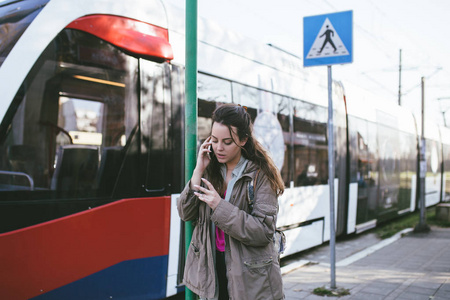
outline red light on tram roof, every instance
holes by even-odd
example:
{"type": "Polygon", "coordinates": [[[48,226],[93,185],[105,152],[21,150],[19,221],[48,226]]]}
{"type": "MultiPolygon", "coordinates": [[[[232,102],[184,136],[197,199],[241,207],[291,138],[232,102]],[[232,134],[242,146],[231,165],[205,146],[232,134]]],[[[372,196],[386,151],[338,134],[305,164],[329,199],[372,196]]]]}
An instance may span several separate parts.
{"type": "Polygon", "coordinates": [[[173,53],[172,48],[168,41],[168,30],[151,24],[119,16],[109,15],[89,15],[77,19],[65,27],[67,28],[80,30],[96,36],[124,50],[141,56],[155,58],[162,61],[173,59],[173,53]]]}

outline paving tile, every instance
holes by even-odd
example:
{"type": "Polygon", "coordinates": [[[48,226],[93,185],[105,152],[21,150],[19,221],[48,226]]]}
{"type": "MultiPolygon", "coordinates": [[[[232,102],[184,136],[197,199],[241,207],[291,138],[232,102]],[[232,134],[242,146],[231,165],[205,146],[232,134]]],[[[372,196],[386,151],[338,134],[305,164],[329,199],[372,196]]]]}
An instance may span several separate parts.
{"type": "Polygon", "coordinates": [[[384,300],[385,296],[376,294],[361,292],[358,293],[352,297],[351,298],[352,300],[356,299],[367,300],[384,300]]]}
{"type": "Polygon", "coordinates": [[[376,287],[368,286],[364,288],[363,287],[362,292],[373,294],[380,295],[384,297],[388,296],[388,295],[394,291],[394,289],[385,289],[380,287],[376,287]]]}
{"type": "Polygon", "coordinates": [[[444,298],[446,299],[450,299],[450,291],[446,290],[442,290],[440,289],[434,294],[435,298],[438,297],[444,298]]]}
{"type": "Polygon", "coordinates": [[[436,289],[425,288],[421,287],[414,286],[410,286],[405,289],[406,292],[415,293],[423,295],[429,295],[427,296],[433,295],[436,291],[436,289]]]}
{"type": "Polygon", "coordinates": [[[286,299],[293,299],[291,300],[299,299],[303,299],[310,295],[312,293],[304,291],[289,290],[285,290],[285,295],[286,299]]]}
{"type": "MultiPolygon", "coordinates": [[[[430,300],[430,299],[429,295],[423,295],[414,293],[410,293],[404,292],[406,293],[402,293],[395,299],[400,300],[430,300]]],[[[432,297],[431,299],[433,299],[432,297]]]]}
{"type": "Polygon", "coordinates": [[[436,290],[439,289],[442,284],[441,282],[431,282],[427,279],[425,280],[419,279],[413,283],[412,286],[415,287],[428,289],[432,289],[436,290]]]}
{"type": "MultiPolygon", "coordinates": [[[[442,285],[441,286],[439,290],[448,291],[450,292],[450,281],[448,281],[442,285]]],[[[450,277],[450,273],[448,276],[450,277]]]]}

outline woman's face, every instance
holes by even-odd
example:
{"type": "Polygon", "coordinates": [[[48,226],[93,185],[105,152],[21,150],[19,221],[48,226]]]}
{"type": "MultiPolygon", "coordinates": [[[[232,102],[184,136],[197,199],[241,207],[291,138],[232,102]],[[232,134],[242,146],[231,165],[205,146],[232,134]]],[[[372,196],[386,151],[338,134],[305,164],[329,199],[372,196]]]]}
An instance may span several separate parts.
{"type": "Polygon", "coordinates": [[[232,135],[231,137],[229,129],[227,126],[220,123],[214,123],[212,127],[212,138],[211,140],[214,153],[219,162],[227,164],[228,167],[234,167],[239,162],[241,155],[241,147],[245,145],[246,139],[244,141],[240,141],[236,133],[234,133],[238,131],[235,127],[231,126],[232,130],[232,135]],[[238,143],[239,145],[235,144],[238,143]]]}

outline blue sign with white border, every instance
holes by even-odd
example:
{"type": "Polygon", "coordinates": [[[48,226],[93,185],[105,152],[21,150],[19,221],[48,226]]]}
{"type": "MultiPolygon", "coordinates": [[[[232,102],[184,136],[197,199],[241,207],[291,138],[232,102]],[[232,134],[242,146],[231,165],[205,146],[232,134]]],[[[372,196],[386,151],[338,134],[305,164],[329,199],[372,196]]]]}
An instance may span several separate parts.
{"type": "Polygon", "coordinates": [[[304,17],[303,22],[304,44],[303,51],[304,67],[312,66],[351,63],[353,59],[353,11],[341,12],[314,16],[304,17]]]}

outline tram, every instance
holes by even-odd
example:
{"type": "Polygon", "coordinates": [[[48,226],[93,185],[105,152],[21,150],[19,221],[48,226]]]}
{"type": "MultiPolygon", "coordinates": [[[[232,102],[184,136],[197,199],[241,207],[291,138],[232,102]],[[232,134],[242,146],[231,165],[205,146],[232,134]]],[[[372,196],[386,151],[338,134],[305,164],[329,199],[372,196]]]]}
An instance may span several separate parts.
{"type": "MultiPolygon", "coordinates": [[[[182,278],[184,263],[184,225],[177,215],[176,200],[185,184],[184,171],[185,37],[184,12],[158,0],[113,1],[109,0],[5,0],[0,6],[0,299],[162,299],[183,291],[182,278]]],[[[327,89],[321,72],[316,69],[303,69],[300,59],[269,45],[263,45],[202,19],[199,23],[198,72],[198,145],[209,135],[212,111],[220,104],[232,102],[246,106],[253,119],[255,135],[268,150],[281,171],[287,190],[279,199],[280,207],[277,226],[285,233],[288,247],[283,255],[288,256],[329,241],[329,188],[328,184],[327,89]]],[[[335,187],[336,231],[338,235],[358,233],[374,227],[380,222],[417,210],[418,133],[415,116],[396,105],[362,104],[356,99],[347,99],[343,83],[334,82],[335,187]]],[[[449,200],[450,145],[442,143],[450,134],[447,129],[427,125],[427,151],[426,206],[449,200]]]]}

